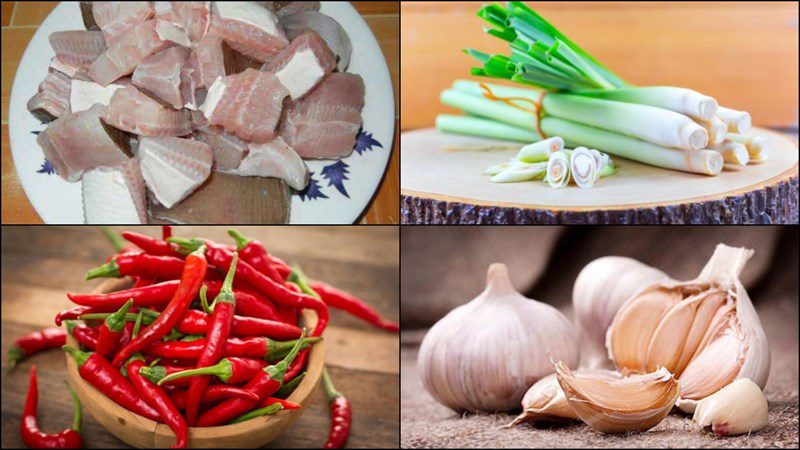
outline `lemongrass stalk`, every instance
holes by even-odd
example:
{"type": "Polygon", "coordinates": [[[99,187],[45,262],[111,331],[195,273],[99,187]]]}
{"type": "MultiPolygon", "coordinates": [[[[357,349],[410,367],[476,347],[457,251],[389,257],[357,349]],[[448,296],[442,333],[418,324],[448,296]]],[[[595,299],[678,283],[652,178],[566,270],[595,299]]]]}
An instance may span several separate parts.
{"type": "Polygon", "coordinates": [[[708,146],[712,147],[722,142],[726,138],[727,132],[727,125],[723,122],[718,117],[714,116],[711,120],[707,121],[698,119],[695,120],[699,125],[706,129],[709,139],[708,146]]]}
{"type": "Polygon", "coordinates": [[[532,164],[524,163],[513,163],[506,169],[490,178],[490,182],[501,183],[531,181],[542,177],[546,174],[548,163],[546,162],[541,162],[532,164]]]}
{"type": "Polygon", "coordinates": [[[722,120],[727,126],[729,132],[741,134],[748,132],[751,126],[751,117],[747,112],[734,110],[720,106],[717,110],[716,116],[722,120]]]}
{"type": "Polygon", "coordinates": [[[541,100],[541,95],[543,90],[534,87],[528,88],[515,87],[483,82],[477,82],[468,80],[458,79],[453,83],[452,88],[459,91],[475,95],[482,96],[484,91],[481,85],[487,86],[496,96],[506,98],[524,98],[537,103],[541,100]]]}
{"type": "Polygon", "coordinates": [[[544,140],[527,145],[521,148],[516,157],[516,160],[527,163],[534,163],[548,160],[551,154],[564,148],[564,142],[561,137],[555,136],[557,137],[551,137],[544,140]]]}
{"type": "Polygon", "coordinates": [[[722,156],[725,163],[743,166],[748,164],[750,157],[747,149],[744,145],[728,139],[711,148],[720,153],[722,156]]]}
{"type": "Polygon", "coordinates": [[[750,158],[750,162],[762,162],[768,158],[768,140],[763,137],[753,135],[729,133],[726,137],[735,142],[742,144],[747,148],[750,158]]]}
{"type": "MultiPolygon", "coordinates": [[[[446,89],[440,95],[440,99],[443,104],[460,109],[467,113],[479,116],[493,119],[506,124],[525,129],[534,130],[538,119],[535,113],[522,110],[499,101],[490,100],[479,95],[474,95],[452,89],[446,89]]],[[[542,139],[542,136],[537,139],[530,139],[529,142],[534,142],[542,139]]]]}
{"type": "Polygon", "coordinates": [[[541,139],[541,137],[537,132],[522,128],[509,125],[495,121],[480,118],[449,115],[442,114],[436,117],[436,128],[443,132],[468,135],[491,138],[501,140],[523,142],[530,143],[541,139]]]}
{"type": "Polygon", "coordinates": [[[550,155],[548,162],[545,179],[551,188],[561,188],[567,186],[570,180],[570,158],[567,152],[563,150],[561,150],[550,155]]]}
{"type": "Polygon", "coordinates": [[[708,132],[686,116],[664,109],[651,106],[597,99],[567,94],[549,94],[544,97],[543,106],[546,113],[556,117],[631,136],[662,146],[691,150],[704,149],[708,144],[708,132]]]}
{"type": "Polygon", "coordinates": [[[664,86],[665,87],[636,87],[606,90],[595,90],[578,92],[577,94],[590,97],[623,102],[647,105],[665,109],[688,116],[694,119],[709,120],[715,116],[718,104],[715,99],[690,89],[664,86]]]}
{"type": "Polygon", "coordinates": [[[542,130],[549,135],[558,135],[564,138],[567,145],[576,146],[590,146],[604,152],[659,167],[687,172],[714,175],[719,174],[724,163],[720,153],[710,150],[686,150],[667,148],[637,139],[619,134],[554,117],[545,117],[542,121],[542,130]]]}
{"type": "Polygon", "coordinates": [[[572,178],[579,187],[584,188],[591,188],[599,176],[599,169],[598,162],[593,153],[587,147],[578,147],[571,152],[570,157],[570,170],[572,178]]]}
{"type": "Polygon", "coordinates": [[[491,166],[484,170],[484,174],[487,175],[493,176],[498,174],[512,166],[514,164],[519,162],[514,159],[512,161],[504,163],[491,166]]]}

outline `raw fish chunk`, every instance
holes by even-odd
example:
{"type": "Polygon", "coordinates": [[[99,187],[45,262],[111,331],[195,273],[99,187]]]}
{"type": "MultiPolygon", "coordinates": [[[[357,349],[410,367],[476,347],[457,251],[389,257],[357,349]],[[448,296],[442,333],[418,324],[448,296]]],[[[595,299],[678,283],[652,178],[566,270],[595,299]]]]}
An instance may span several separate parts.
{"type": "Polygon", "coordinates": [[[299,191],[305,188],[309,179],[309,172],[307,166],[292,148],[288,146],[282,138],[279,137],[269,143],[261,144],[250,144],[248,153],[234,173],[244,176],[254,176],[279,178],[285,181],[292,188],[299,191]]]}
{"type": "Polygon", "coordinates": [[[170,137],[158,138],[145,137],[140,140],[137,155],[142,173],[147,186],[159,202],[166,207],[170,208],[188,196],[207,179],[211,171],[212,163],[212,150],[207,144],[193,140],[170,137]]]}
{"type": "Polygon", "coordinates": [[[211,147],[214,161],[213,168],[215,170],[229,172],[238,167],[248,151],[248,146],[247,142],[227,132],[222,127],[206,125],[196,128],[194,135],[195,139],[199,141],[207,144],[211,147]]]}
{"type": "Polygon", "coordinates": [[[199,87],[209,88],[217,78],[240,73],[249,68],[258,68],[260,64],[248,58],[232,49],[221,38],[211,35],[207,35],[197,43],[197,45],[192,54],[192,63],[195,67],[199,87]]]}
{"type": "Polygon", "coordinates": [[[189,72],[191,69],[188,62],[191,50],[185,47],[175,46],[157,53],[146,58],[133,72],[132,81],[135,86],[176,109],[180,109],[193,100],[194,90],[194,83],[189,72]],[[192,98],[184,98],[185,95],[192,98]]]}
{"type": "Polygon", "coordinates": [[[50,44],[53,49],[60,64],[69,68],[64,70],[68,72],[76,72],[88,70],[92,63],[102,55],[106,50],[106,43],[101,32],[97,31],[71,30],[73,31],[59,31],[52,33],[49,37],[50,44]]]}
{"type": "Polygon", "coordinates": [[[140,224],[147,223],[146,198],[146,187],[138,163],[134,160],[129,160],[107,167],[99,167],[88,172],[83,176],[82,195],[83,199],[85,223],[90,224],[140,224]]]}
{"type": "Polygon", "coordinates": [[[37,137],[37,141],[44,152],[45,156],[60,176],[68,181],[75,181],[80,180],[85,171],[101,166],[113,165],[129,159],[125,152],[129,151],[126,137],[123,133],[106,126],[101,120],[106,110],[104,106],[97,104],[86,111],[63,115],[53,122],[37,137]]]}
{"type": "Polygon", "coordinates": [[[60,72],[51,70],[40,84],[38,88],[38,92],[28,101],[27,107],[30,112],[42,122],[49,122],[65,114],[70,112],[70,99],[71,81],[67,76],[60,72]]]}
{"type": "Polygon", "coordinates": [[[110,44],[122,36],[131,29],[149,20],[154,17],[155,11],[151,2],[92,2],[92,11],[95,23],[99,26],[105,36],[107,42],[110,44]]]}
{"type": "Polygon", "coordinates": [[[166,136],[184,136],[191,133],[190,113],[187,109],[176,110],[160,104],[140,91],[134,86],[130,85],[115,91],[112,97],[104,119],[109,125],[138,135],[159,137],[166,136]]]}
{"type": "Polygon", "coordinates": [[[267,9],[250,2],[213,2],[208,33],[219,37],[226,41],[232,48],[249,57],[263,63],[275,56],[289,44],[283,32],[278,25],[276,16],[267,9]]]}
{"type": "Polygon", "coordinates": [[[314,31],[307,31],[293,40],[290,45],[264,66],[264,70],[274,73],[288,91],[293,100],[299,99],[320,83],[322,79],[336,68],[336,59],[324,40],[314,31]]]}
{"type": "Polygon", "coordinates": [[[192,43],[198,43],[206,34],[209,26],[210,18],[210,2],[202,1],[189,1],[187,2],[170,2],[173,9],[181,19],[182,26],[187,32],[192,43]]]}
{"type": "Polygon", "coordinates": [[[134,69],[146,58],[151,55],[176,44],[172,39],[179,39],[167,34],[167,30],[175,26],[163,21],[150,20],[127,31],[124,36],[117,40],[101,55],[93,62],[89,71],[89,76],[101,85],[105,86],[122,77],[133,73],[134,69]]]}
{"type": "Polygon", "coordinates": [[[304,32],[311,30],[316,31],[325,42],[336,57],[337,61],[337,70],[342,73],[347,69],[352,52],[352,44],[348,35],[341,25],[334,19],[324,14],[314,11],[305,11],[299,13],[281,17],[280,22],[288,38],[292,40],[304,32]]]}

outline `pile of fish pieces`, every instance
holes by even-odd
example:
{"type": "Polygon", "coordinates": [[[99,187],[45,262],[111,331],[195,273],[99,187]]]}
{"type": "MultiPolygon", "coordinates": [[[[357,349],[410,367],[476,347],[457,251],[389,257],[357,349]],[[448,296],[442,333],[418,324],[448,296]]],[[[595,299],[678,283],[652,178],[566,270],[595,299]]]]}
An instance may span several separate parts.
{"type": "Polygon", "coordinates": [[[86,30],[58,31],[48,38],[55,53],[47,74],[27,108],[48,127],[36,139],[58,175],[71,182],[83,180],[84,211],[86,223],[230,222],[232,214],[240,221],[288,222],[291,190],[304,190],[310,179],[304,159],[338,159],[351,154],[361,125],[365,86],[360,76],[346,72],[352,48],[348,35],[335,20],[319,12],[319,2],[79,2],[86,30]],[[213,209],[200,207],[206,200],[233,206],[213,209]],[[188,201],[193,195],[204,201],[188,201]]]}

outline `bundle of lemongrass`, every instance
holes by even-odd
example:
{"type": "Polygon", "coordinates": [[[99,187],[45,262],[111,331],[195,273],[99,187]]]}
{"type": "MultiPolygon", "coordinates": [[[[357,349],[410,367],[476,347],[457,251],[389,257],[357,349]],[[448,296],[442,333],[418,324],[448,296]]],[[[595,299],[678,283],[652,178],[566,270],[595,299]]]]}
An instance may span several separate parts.
{"type": "Polygon", "coordinates": [[[616,167],[608,156],[594,149],[580,147],[570,150],[564,148],[564,140],[560,137],[551,137],[525,146],[520,149],[517,155],[508,162],[487,168],[484,173],[491,176],[490,181],[497,183],[522,182],[536,180],[543,180],[554,188],[566,187],[572,179],[580,188],[591,188],[599,178],[611,175],[616,172],[616,167]]]}
{"type": "Polygon", "coordinates": [[[689,89],[674,87],[632,87],[580,48],[535,12],[520,2],[509,2],[506,7],[495,5],[484,6],[477,14],[493,26],[487,33],[507,41],[510,46],[510,56],[485,54],[474,50],[465,51],[483,63],[483,67],[473,69],[473,75],[507,79],[531,87],[527,88],[503,86],[460,80],[440,95],[442,103],[462,110],[467,116],[439,115],[436,127],[442,131],[530,143],[556,136],[562,137],[567,146],[593,148],[607,153],[663,168],[710,175],[718,175],[725,164],[742,165],[763,160],[767,158],[766,139],[746,134],[752,122],[748,113],[718,106],[716,99],[689,89]]]}

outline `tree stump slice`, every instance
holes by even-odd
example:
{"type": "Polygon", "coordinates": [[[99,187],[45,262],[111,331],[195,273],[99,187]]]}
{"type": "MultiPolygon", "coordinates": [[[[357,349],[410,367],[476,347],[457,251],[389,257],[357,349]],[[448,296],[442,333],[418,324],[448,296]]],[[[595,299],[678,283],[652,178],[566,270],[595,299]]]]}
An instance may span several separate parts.
{"type": "Polygon", "coordinates": [[[617,174],[600,180],[592,189],[581,189],[572,184],[562,189],[554,189],[539,181],[501,184],[491,183],[483,171],[489,166],[507,161],[515,155],[522,144],[441,133],[434,129],[423,129],[401,134],[401,220],[404,224],[798,224],[798,150],[796,145],[779,134],[758,128],[750,132],[770,139],[769,160],[744,167],[726,167],[720,175],[714,177],[663,169],[612,156],[618,167],[617,174]]]}

